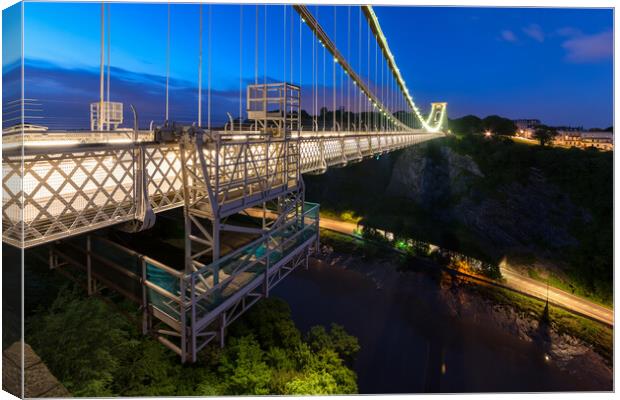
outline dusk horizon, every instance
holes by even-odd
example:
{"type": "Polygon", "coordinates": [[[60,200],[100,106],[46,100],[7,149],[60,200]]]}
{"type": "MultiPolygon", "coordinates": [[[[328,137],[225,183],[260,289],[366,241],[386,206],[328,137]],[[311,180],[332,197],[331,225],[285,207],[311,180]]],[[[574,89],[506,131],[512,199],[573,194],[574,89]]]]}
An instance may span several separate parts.
{"type": "Polygon", "coordinates": [[[24,0],[3,10],[2,118],[3,390],[22,398],[71,398],[271,396],[390,395],[445,394],[458,398],[493,393],[534,395],[552,393],[615,394],[615,363],[614,88],[614,8],[443,7],[347,5],[96,2],[89,3],[24,0]]]}
{"type": "MultiPolygon", "coordinates": [[[[549,125],[607,128],[613,124],[613,78],[612,11],[607,9],[495,8],[469,7],[386,7],[374,7],[396,60],[402,65],[402,73],[418,106],[428,111],[432,101],[447,101],[450,105],[448,117],[453,119],[471,114],[479,116],[498,115],[512,119],[538,119],[549,125]],[[399,35],[399,25],[408,25],[407,34],[399,35]]],[[[88,125],[88,104],[98,98],[99,62],[98,4],[26,3],[25,12],[31,32],[25,42],[25,78],[33,89],[24,96],[43,103],[39,116],[53,126],[59,122],[79,127],[88,125]],[[74,43],[59,52],[52,52],[38,44],[44,37],[74,43]],[[81,15],[80,22],[68,27],[64,22],[77,13],[81,15]],[[49,19],[61,9],[65,17],[49,19]]],[[[138,4],[110,4],[111,42],[111,100],[136,105],[141,119],[161,122],[165,105],[167,4],[138,4]],[[156,34],[145,36],[144,27],[161,28],[156,34]],[[136,7],[148,8],[148,12],[136,13],[136,7]]],[[[226,70],[242,71],[244,85],[255,80],[255,68],[261,81],[299,81],[298,49],[293,49],[295,60],[282,70],[271,65],[264,71],[263,51],[270,60],[291,56],[283,53],[279,24],[274,21],[266,31],[263,20],[265,13],[279,21],[284,16],[282,6],[243,6],[243,53],[237,52],[240,36],[222,21],[240,21],[240,5],[213,5],[211,34],[219,39],[212,47],[212,122],[225,123],[227,111],[238,119],[240,82],[227,79],[226,70]],[[256,66],[254,46],[256,32],[268,45],[260,47],[256,66]]],[[[171,22],[170,105],[172,118],[185,123],[195,121],[197,112],[198,5],[171,4],[171,22]]],[[[317,10],[328,32],[333,31],[333,12],[350,24],[358,24],[358,11],[347,17],[347,7],[311,6],[311,11],[317,10]]],[[[346,24],[341,23],[335,35],[336,45],[353,59],[353,68],[363,68],[356,65],[357,48],[349,48],[346,24]]],[[[303,109],[313,114],[310,82],[311,70],[304,66],[301,77],[303,109]]],[[[207,106],[208,42],[207,7],[205,7],[203,82],[203,111],[207,106]]],[[[301,57],[311,57],[311,36],[304,31],[301,57]]],[[[2,74],[8,74],[20,64],[16,59],[8,65],[5,57],[2,74]]],[[[7,98],[18,98],[9,86],[2,94],[7,98]]],[[[326,89],[328,94],[332,87],[328,67],[326,89]]],[[[315,86],[320,92],[323,86],[319,79],[315,86]]]]}

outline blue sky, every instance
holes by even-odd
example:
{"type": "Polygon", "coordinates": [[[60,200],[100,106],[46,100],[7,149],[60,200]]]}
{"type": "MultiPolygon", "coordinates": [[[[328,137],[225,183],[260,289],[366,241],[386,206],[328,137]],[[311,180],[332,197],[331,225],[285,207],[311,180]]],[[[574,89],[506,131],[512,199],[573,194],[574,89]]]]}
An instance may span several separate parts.
{"type": "MultiPolygon", "coordinates": [[[[498,114],[513,118],[539,118],[547,123],[606,127],[612,124],[613,112],[612,58],[613,46],[613,14],[611,10],[594,9],[374,7],[403,76],[416,102],[426,110],[430,101],[448,101],[450,117],[498,114]]],[[[224,121],[227,112],[239,115],[239,89],[255,79],[255,68],[260,80],[290,80],[302,84],[305,109],[312,112],[312,85],[326,86],[327,98],[318,100],[331,108],[332,66],[327,58],[323,85],[323,51],[314,40],[318,60],[317,79],[312,79],[313,37],[305,25],[301,27],[301,62],[300,57],[300,20],[290,6],[221,5],[208,7],[203,7],[203,93],[205,100],[209,65],[209,20],[212,39],[210,57],[213,121],[224,121]],[[258,31],[258,53],[254,49],[258,31]]],[[[88,102],[97,100],[100,32],[100,3],[25,3],[25,75],[26,97],[40,99],[45,123],[81,126],[88,118],[88,102]]],[[[161,121],[164,112],[166,61],[167,4],[117,4],[110,5],[111,41],[111,99],[135,104],[143,120],[161,121]]],[[[198,75],[199,5],[173,4],[171,8],[171,114],[173,119],[185,122],[196,120],[196,88],[198,75]]],[[[311,10],[340,49],[363,77],[370,75],[371,86],[382,69],[374,67],[375,47],[367,48],[367,27],[363,21],[359,32],[359,7],[309,6],[311,10]],[[371,57],[371,63],[358,61],[361,54],[371,57]]],[[[3,12],[3,29],[14,29],[17,13],[3,12]]],[[[13,59],[3,52],[3,71],[5,82],[11,77],[8,62],[13,59]]],[[[337,71],[337,90],[352,90],[350,85],[341,86],[342,73],[337,71]]],[[[341,96],[336,103],[346,104],[348,96],[341,96]]]]}

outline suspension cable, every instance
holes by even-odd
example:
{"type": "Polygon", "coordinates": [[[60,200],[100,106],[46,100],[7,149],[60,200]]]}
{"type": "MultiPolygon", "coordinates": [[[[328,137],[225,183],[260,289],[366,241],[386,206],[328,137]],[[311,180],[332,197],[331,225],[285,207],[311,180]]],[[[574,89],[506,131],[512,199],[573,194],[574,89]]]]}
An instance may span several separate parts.
{"type": "Polygon", "coordinates": [[[207,82],[208,88],[208,114],[207,127],[210,132],[211,129],[211,76],[212,54],[212,37],[211,33],[212,21],[212,6],[213,5],[209,4],[208,13],[208,84],[207,82]]]}
{"type": "Polygon", "coordinates": [[[107,5],[107,103],[106,112],[107,126],[107,130],[110,130],[110,62],[111,40],[111,36],[110,13],[110,2],[107,5]]]}
{"type": "Polygon", "coordinates": [[[166,123],[169,119],[169,89],[170,67],[170,21],[171,7],[170,2],[168,2],[167,13],[167,34],[166,57],[166,77],[165,100],[165,117],[166,123]]]}
{"type": "Polygon", "coordinates": [[[203,25],[202,6],[202,2],[199,5],[199,52],[198,75],[198,127],[202,126],[202,117],[201,113],[202,109],[202,39],[203,25]]]}
{"type": "MultiPolygon", "coordinates": [[[[242,123],[243,119],[242,112],[242,90],[243,68],[243,5],[240,5],[240,32],[239,39],[240,37],[239,56],[239,73],[240,71],[239,78],[239,131],[242,132],[242,123]]],[[[233,128],[230,130],[234,130],[234,126],[230,128],[233,128]]]]}

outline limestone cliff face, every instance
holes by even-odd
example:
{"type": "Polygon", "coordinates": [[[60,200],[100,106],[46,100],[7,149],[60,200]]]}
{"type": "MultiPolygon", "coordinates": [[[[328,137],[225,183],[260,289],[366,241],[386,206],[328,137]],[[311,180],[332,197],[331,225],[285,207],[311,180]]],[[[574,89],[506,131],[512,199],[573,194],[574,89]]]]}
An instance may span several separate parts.
{"type": "Polygon", "coordinates": [[[413,201],[423,207],[436,212],[438,206],[448,207],[451,200],[467,196],[475,181],[484,177],[478,166],[470,156],[457,154],[448,147],[440,147],[431,151],[425,146],[414,146],[402,153],[395,163],[390,182],[387,189],[389,195],[404,197],[413,201]]]}
{"type": "Polygon", "coordinates": [[[475,180],[484,177],[478,166],[470,156],[457,154],[447,147],[442,147],[430,154],[426,146],[414,146],[402,153],[395,163],[392,174],[391,180],[388,186],[388,194],[407,198],[414,201],[424,207],[430,207],[437,202],[444,203],[452,197],[459,197],[467,194],[475,180]]]}
{"type": "Polygon", "coordinates": [[[408,198],[422,208],[444,220],[449,219],[460,223],[481,239],[480,244],[488,253],[500,256],[510,253],[532,252],[544,257],[578,243],[568,229],[575,219],[589,219],[588,213],[573,204],[566,194],[548,182],[538,170],[530,170],[525,181],[504,182],[499,184],[490,193],[484,180],[485,176],[477,164],[470,156],[458,154],[446,146],[433,149],[425,146],[419,146],[405,150],[395,162],[388,188],[388,195],[408,198]]]}

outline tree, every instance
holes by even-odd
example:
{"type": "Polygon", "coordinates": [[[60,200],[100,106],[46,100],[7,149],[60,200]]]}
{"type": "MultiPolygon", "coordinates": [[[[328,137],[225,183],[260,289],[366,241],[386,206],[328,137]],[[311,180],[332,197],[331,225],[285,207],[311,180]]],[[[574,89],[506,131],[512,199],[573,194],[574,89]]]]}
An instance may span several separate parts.
{"type": "Polygon", "coordinates": [[[330,333],[333,349],[337,352],[342,359],[351,363],[359,351],[360,347],[357,337],[349,335],[345,330],[343,326],[333,323],[332,322],[330,333]]]}
{"type": "Polygon", "coordinates": [[[515,134],[517,128],[512,120],[495,115],[485,117],[482,121],[483,129],[493,132],[494,134],[511,136],[515,134]]]}
{"type": "Polygon", "coordinates": [[[347,366],[359,348],[357,339],[347,334],[342,327],[334,325],[329,332],[320,328],[312,328],[310,335],[314,341],[312,348],[292,321],[289,307],[283,300],[271,298],[262,300],[230,328],[226,348],[211,347],[207,357],[199,359],[195,364],[181,365],[177,355],[151,338],[141,335],[136,326],[128,320],[114,307],[95,297],[83,297],[80,290],[64,288],[60,291],[56,299],[47,310],[41,309],[27,320],[27,340],[69,391],[76,396],[211,396],[220,395],[348,394],[357,392],[356,374],[347,366]]]}
{"type": "Polygon", "coordinates": [[[470,135],[475,134],[481,133],[483,129],[482,121],[479,117],[472,115],[468,115],[461,118],[455,119],[451,119],[448,124],[451,131],[458,134],[470,135]]]}
{"type": "Polygon", "coordinates": [[[554,137],[558,135],[557,129],[544,125],[538,125],[535,130],[533,134],[534,138],[539,141],[541,146],[544,146],[551,141],[554,137]]]}
{"type": "Polygon", "coordinates": [[[328,373],[324,371],[312,371],[302,375],[298,376],[286,384],[286,394],[293,395],[319,395],[342,394],[339,390],[339,388],[334,378],[328,373]]]}
{"type": "Polygon", "coordinates": [[[81,299],[77,288],[61,290],[47,313],[38,314],[30,320],[27,326],[27,340],[51,370],[63,383],[67,389],[75,395],[90,396],[113,396],[114,373],[119,367],[118,352],[131,353],[132,342],[128,333],[128,322],[124,319],[109,319],[108,305],[96,298],[81,299]]]}
{"type": "Polygon", "coordinates": [[[233,338],[230,340],[227,348],[221,359],[221,364],[219,368],[219,372],[227,382],[227,392],[230,394],[241,394],[264,395],[269,394],[268,384],[270,380],[271,371],[264,359],[264,353],[261,349],[259,344],[253,336],[250,335],[239,338],[233,338]]]}

